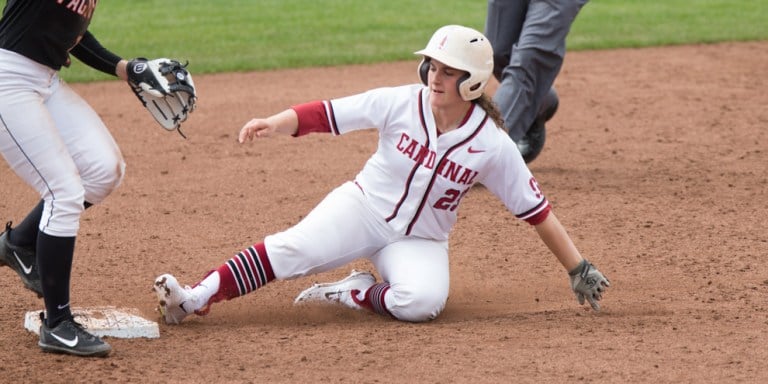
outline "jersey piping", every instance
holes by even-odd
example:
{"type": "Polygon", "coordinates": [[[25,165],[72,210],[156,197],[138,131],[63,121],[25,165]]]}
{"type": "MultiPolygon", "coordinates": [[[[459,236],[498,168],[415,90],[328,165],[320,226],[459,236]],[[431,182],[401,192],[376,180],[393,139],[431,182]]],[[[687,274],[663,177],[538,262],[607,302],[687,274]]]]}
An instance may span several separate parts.
{"type": "MultiPolygon", "coordinates": [[[[407,199],[413,179],[418,169],[421,165],[421,162],[416,162],[409,175],[402,195],[400,199],[396,204],[392,214],[385,219],[388,223],[396,217],[402,205],[407,199]]],[[[426,139],[426,148],[431,145],[423,107],[423,90],[420,90],[418,99],[417,99],[419,115],[422,129],[426,139]]],[[[418,217],[418,212],[415,216],[418,217]]]]}
{"type": "MultiPolygon", "coordinates": [[[[406,235],[410,235],[413,228],[420,216],[422,212],[440,169],[439,164],[442,164],[444,160],[458,148],[463,146],[468,142],[474,139],[485,125],[488,120],[488,115],[486,112],[483,119],[468,137],[449,148],[437,162],[438,165],[434,167],[431,178],[418,206],[413,218],[407,226],[406,235]]],[[[425,131],[427,130],[425,114],[423,108],[423,90],[419,94],[419,110],[420,120],[422,123],[422,127],[425,131]]],[[[411,178],[409,177],[408,187],[410,186],[411,178]]],[[[420,163],[421,162],[417,162],[417,168],[420,163]]],[[[427,144],[429,144],[429,139],[427,139],[427,144]]],[[[471,107],[474,108],[474,103],[471,107]]],[[[471,108],[469,113],[471,114],[471,108]]],[[[413,172],[415,174],[415,168],[413,172]]]]}
{"type": "MultiPolygon", "coordinates": [[[[406,235],[410,235],[411,231],[418,220],[433,186],[437,176],[441,167],[436,166],[432,174],[430,181],[417,209],[414,217],[409,224],[407,228],[406,235]]],[[[478,126],[477,126],[472,134],[464,140],[456,144],[446,151],[444,155],[440,159],[436,164],[442,164],[443,161],[458,148],[461,147],[471,140],[477,135],[488,120],[487,113],[486,115],[478,126]]]]}

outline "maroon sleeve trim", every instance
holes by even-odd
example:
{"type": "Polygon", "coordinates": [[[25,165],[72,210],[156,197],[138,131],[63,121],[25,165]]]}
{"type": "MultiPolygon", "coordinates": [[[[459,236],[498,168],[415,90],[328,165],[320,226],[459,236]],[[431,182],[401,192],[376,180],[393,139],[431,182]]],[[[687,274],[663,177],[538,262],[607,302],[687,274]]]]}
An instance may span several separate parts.
{"type": "Polygon", "coordinates": [[[297,137],[312,133],[331,133],[331,128],[325,107],[322,101],[313,101],[307,103],[295,105],[291,107],[296,113],[298,118],[298,127],[297,132],[292,136],[297,137]]]}
{"type": "Polygon", "coordinates": [[[526,222],[534,226],[539,224],[543,222],[548,216],[551,210],[551,205],[547,203],[546,207],[539,212],[534,215],[530,217],[525,219],[526,222]]]}

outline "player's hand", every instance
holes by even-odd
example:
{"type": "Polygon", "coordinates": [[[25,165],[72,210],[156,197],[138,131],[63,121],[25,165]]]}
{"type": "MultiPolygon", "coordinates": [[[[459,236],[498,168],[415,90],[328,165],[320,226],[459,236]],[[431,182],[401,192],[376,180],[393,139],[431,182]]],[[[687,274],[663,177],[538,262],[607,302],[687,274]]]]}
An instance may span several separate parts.
{"type": "Polygon", "coordinates": [[[247,140],[254,140],[252,139],[266,136],[275,131],[276,127],[275,127],[266,119],[253,119],[249,121],[241,128],[238,139],[239,143],[243,143],[247,140]]]}
{"type": "Polygon", "coordinates": [[[606,288],[610,286],[610,281],[593,265],[584,258],[574,269],[569,272],[571,287],[579,303],[583,305],[585,300],[589,302],[592,308],[596,311],[600,310],[599,300],[601,300],[606,288]]]}

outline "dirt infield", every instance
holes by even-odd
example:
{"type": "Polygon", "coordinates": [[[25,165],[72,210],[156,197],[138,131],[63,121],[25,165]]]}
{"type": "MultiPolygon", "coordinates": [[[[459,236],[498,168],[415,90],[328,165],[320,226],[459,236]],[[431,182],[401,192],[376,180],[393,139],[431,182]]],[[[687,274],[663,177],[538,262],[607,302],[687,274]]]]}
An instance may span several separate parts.
{"type": "MultiPolygon", "coordinates": [[[[556,84],[562,104],[549,126],[545,151],[530,167],[579,248],[613,281],[598,315],[575,303],[563,270],[527,224],[517,221],[485,188],[475,188],[464,200],[451,240],[451,294],[446,310],[434,323],[410,324],[340,308],[291,306],[294,295],[316,280],[327,281],[345,276],[351,268],[369,269],[364,261],[323,275],[270,284],[253,294],[214,306],[210,316],[192,318],[180,326],[160,325],[160,339],[107,339],[115,349],[108,359],[88,359],[41,353],[35,335],[22,328],[24,312],[42,308],[42,302],[26,291],[10,268],[0,268],[0,382],[150,382],[357,383],[584,382],[747,383],[768,382],[768,264],[768,42],[569,53],[556,84]]],[[[332,188],[355,175],[376,146],[374,130],[335,139],[328,135],[273,139],[245,145],[236,144],[236,133],[248,118],[274,113],[294,103],[349,94],[376,87],[416,81],[415,62],[300,70],[197,76],[199,107],[184,128],[188,141],[155,125],[124,83],[111,82],[74,86],[100,113],[121,146],[128,165],[126,179],[116,194],[84,214],[73,269],[72,306],[115,306],[137,308],[148,318],[157,319],[150,287],[155,276],[169,271],[190,284],[249,244],[297,222],[332,188]]],[[[19,221],[38,198],[3,163],[0,167],[0,219],[19,221]]]]}

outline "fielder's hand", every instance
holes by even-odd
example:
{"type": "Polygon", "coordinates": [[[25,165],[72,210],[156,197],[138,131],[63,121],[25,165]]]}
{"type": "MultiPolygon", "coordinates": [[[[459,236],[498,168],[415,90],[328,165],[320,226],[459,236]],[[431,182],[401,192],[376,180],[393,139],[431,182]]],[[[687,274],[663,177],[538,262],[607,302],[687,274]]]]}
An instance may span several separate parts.
{"type": "Polygon", "coordinates": [[[586,299],[595,311],[600,311],[600,306],[598,301],[602,299],[602,295],[606,288],[611,286],[609,280],[593,265],[584,258],[574,269],[569,272],[571,287],[575,294],[580,304],[583,305],[586,299]]]}
{"type": "Polygon", "coordinates": [[[143,105],[151,114],[154,119],[164,128],[169,131],[178,130],[183,122],[187,120],[190,113],[195,109],[197,97],[192,76],[186,69],[187,65],[174,60],[164,58],[149,60],[142,58],[137,58],[129,61],[126,68],[129,85],[143,105]]]}

